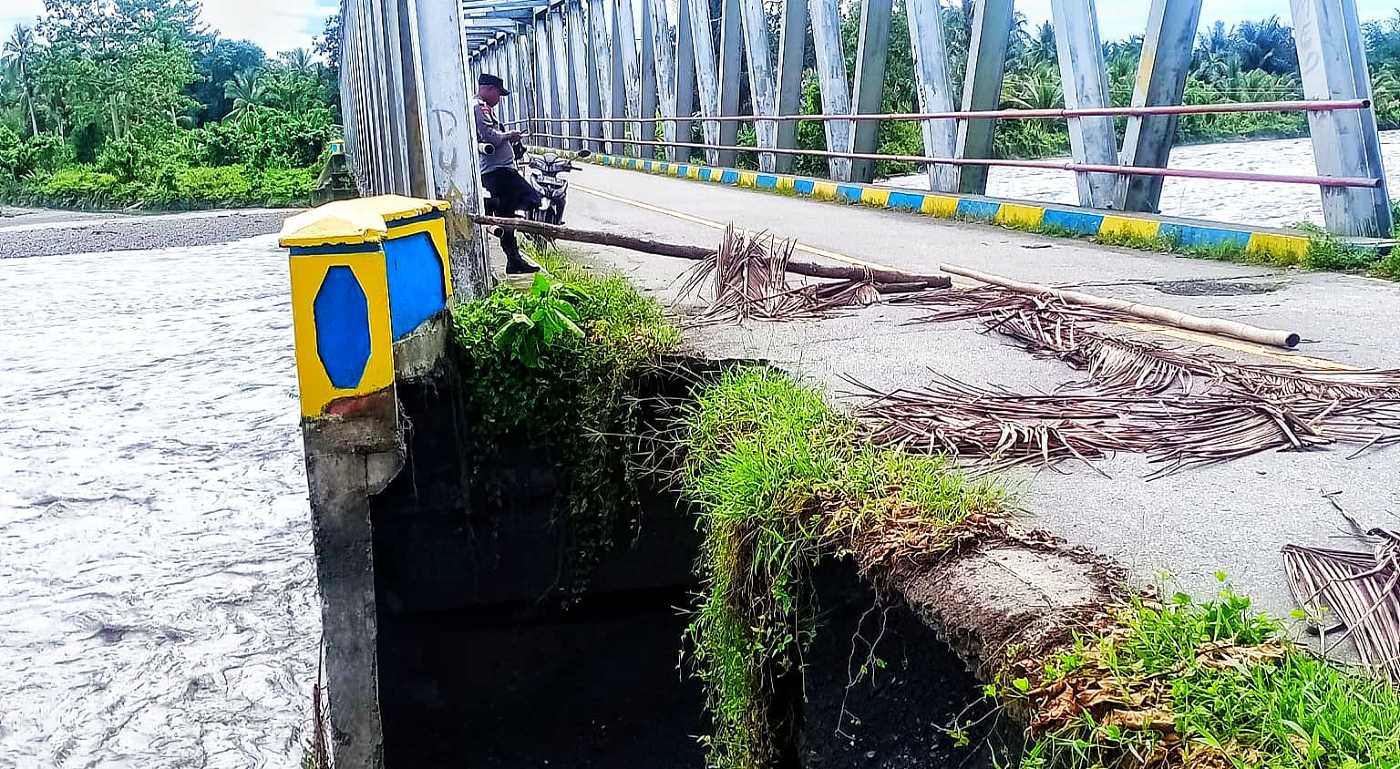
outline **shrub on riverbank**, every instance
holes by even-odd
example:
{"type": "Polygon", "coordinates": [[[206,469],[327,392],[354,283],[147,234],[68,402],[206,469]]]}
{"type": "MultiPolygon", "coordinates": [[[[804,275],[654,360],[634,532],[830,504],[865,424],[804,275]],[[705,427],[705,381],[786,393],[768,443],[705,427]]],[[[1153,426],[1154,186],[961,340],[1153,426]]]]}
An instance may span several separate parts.
{"type": "MultiPolygon", "coordinates": [[[[527,291],[503,282],[488,296],[453,308],[456,368],[462,384],[464,423],[473,426],[464,449],[474,473],[498,465],[502,446],[526,442],[538,462],[557,468],[561,490],[556,516],[568,541],[568,562],[561,565],[560,596],[566,602],[586,588],[594,569],[629,522],[628,515],[636,509],[630,439],[637,434],[638,407],[635,397],[639,374],[680,344],[680,332],[657,302],[644,296],[619,276],[598,276],[569,263],[559,251],[549,249],[532,254],[549,272],[537,275],[527,291]]],[[[511,493],[515,490],[486,488],[487,495],[511,493]]]]}
{"type": "Polygon", "coordinates": [[[75,165],[62,168],[52,173],[32,173],[21,180],[0,180],[0,203],[52,208],[177,210],[230,207],[302,207],[308,205],[318,174],[317,168],[252,170],[240,165],[224,166],[165,166],[146,178],[126,178],[101,170],[102,166],[75,165]]]}

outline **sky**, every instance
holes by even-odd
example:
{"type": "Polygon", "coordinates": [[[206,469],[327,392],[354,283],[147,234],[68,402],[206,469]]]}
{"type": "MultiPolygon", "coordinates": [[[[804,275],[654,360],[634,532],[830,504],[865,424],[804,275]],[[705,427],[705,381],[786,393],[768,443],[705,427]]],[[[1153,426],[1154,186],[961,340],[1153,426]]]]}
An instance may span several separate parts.
{"type": "MultiPolygon", "coordinates": [[[[339,0],[203,0],[205,21],[224,37],[251,40],[271,53],[298,47],[309,47],[313,37],[321,32],[325,18],[338,10],[339,0]]],[[[1144,31],[1149,0],[1097,0],[1101,37],[1105,40],[1121,39],[1144,31]]],[[[1202,14],[1203,27],[1219,19],[1231,24],[1248,19],[1260,19],[1276,14],[1287,24],[1289,15],[1287,0],[1204,0],[1202,14]]],[[[43,0],[0,0],[0,30],[6,38],[16,23],[32,23],[43,8],[43,0]]],[[[1400,0],[1356,0],[1362,21],[1392,17],[1400,0]]],[[[1051,0],[1016,0],[1015,7],[1036,24],[1049,18],[1051,0]]]]}
{"type": "MultiPolygon", "coordinates": [[[[252,40],[271,54],[300,47],[310,48],[313,37],[322,33],[325,19],[339,10],[339,0],[202,0],[204,22],[225,38],[252,40]]],[[[0,30],[7,39],[16,23],[32,24],[43,9],[43,0],[0,0],[0,30]]]]}

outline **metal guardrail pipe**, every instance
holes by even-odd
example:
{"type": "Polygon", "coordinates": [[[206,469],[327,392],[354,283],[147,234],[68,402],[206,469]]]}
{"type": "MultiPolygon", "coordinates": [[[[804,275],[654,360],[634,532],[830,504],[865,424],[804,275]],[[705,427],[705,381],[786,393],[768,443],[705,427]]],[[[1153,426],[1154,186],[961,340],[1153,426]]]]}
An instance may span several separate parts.
{"type": "MultiPolygon", "coordinates": [[[[1097,173],[1297,184],[1325,187],[1375,188],[1383,182],[1377,178],[1260,174],[1262,173],[1089,164],[1069,162],[1034,160],[951,158],[795,149],[730,145],[614,139],[615,142],[640,146],[669,147],[756,153],[763,152],[791,155],[901,162],[929,165],[1015,167],[1087,173],[1097,173]]],[[[533,135],[549,138],[570,139],[588,138],[571,135],[546,133],[533,135]]]]}
{"type": "MultiPolygon", "coordinates": [[[[917,113],[826,114],[707,116],[632,118],[605,117],[582,119],[578,122],[622,123],[627,122],[647,122],[657,123],[698,120],[720,122],[778,122],[832,120],[873,121],[917,121],[947,119],[970,120],[1015,119],[1065,119],[1079,117],[1247,113],[1252,112],[1323,112],[1366,109],[1372,107],[1369,99],[1306,101],[1305,100],[1207,105],[1170,105],[1135,107],[1115,107],[1072,109],[1049,109],[937,112],[917,113]]],[[[543,123],[570,122],[560,119],[542,118],[543,123]]]]}

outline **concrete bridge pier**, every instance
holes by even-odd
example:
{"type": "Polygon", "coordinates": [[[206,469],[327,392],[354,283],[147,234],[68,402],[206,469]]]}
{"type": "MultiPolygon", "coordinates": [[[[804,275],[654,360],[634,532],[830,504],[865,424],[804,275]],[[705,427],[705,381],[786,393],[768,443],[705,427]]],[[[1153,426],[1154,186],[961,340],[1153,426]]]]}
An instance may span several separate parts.
{"type": "Polygon", "coordinates": [[[434,368],[443,355],[446,325],[443,318],[453,286],[447,236],[448,203],[384,196],[331,203],[287,220],[279,242],[288,249],[294,330],[306,465],[322,611],[325,674],[332,748],[336,766],[345,769],[378,769],[383,766],[384,743],[378,670],[379,609],[376,591],[371,502],[403,468],[405,452],[396,383],[434,368]]]}
{"type": "Polygon", "coordinates": [[[375,413],[345,420],[308,425],[304,430],[306,464],[322,610],[323,657],[331,740],[337,766],[376,769],[383,766],[383,731],[380,709],[378,665],[378,609],[376,599],[370,497],[381,491],[398,473],[404,462],[396,424],[397,406],[390,392],[375,413]]]}
{"type": "MultiPolygon", "coordinates": [[[[1356,110],[1309,113],[1309,124],[1317,172],[1324,176],[1378,177],[1380,184],[1375,188],[1327,187],[1322,188],[1323,212],[1328,231],[1341,236],[1390,237],[1393,221],[1383,165],[1374,107],[1356,110]]],[[[1305,98],[1315,100],[1372,98],[1364,41],[1355,0],[1292,0],[1291,5],[1305,98]]]]}

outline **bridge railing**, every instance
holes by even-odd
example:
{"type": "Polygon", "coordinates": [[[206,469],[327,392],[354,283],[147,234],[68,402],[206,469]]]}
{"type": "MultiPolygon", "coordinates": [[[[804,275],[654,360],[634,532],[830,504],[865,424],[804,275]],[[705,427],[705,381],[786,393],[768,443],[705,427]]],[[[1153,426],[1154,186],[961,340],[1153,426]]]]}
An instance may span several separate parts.
{"type": "Polygon", "coordinates": [[[975,0],[960,104],[955,102],[938,0],[902,0],[908,14],[918,112],[880,114],[893,1],[859,0],[860,24],[854,78],[849,79],[840,34],[840,0],[782,0],[772,20],[763,0],[516,0],[503,4],[497,0],[464,0],[482,20],[467,19],[470,71],[503,75],[523,98],[506,99],[503,116],[560,148],[621,148],[629,154],[683,161],[702,150],[709,165],[734,166],[740,153],[755,153],[760,172],[787,172],[795,156],[825,157],[830,178],[839,181],[871,181],[878,161],[898,161],[927,167],[931,191],[984,195],[989,168],[1001,167],[1056,169],[1074,173],[1080,205],[1098,209],[1154,212],[1159,208],[1163,178],[1176,177],[1309,184],[1319,187],[1327,229],[1341,235],[1387,237],[1393,222],[1356,5],[1346,0],[1290,0],[1305,100],[1247,104],[1181,105],[1202,0],[1152,0],[1131,106],[1111,107],[1094,0],[1051,0],[1065,109],[1000,110],[1012,0],[975,0]],[[1168,164],[1179,115],[1255,111],[1307,113],[1317,174],[1260,174],[1222,169],[1173,169],[1168,164]],[[1072,161],[995,158],[992,133],[998,120],[1066,119],[1072,161]],[[881,121],[918,122],[924,151],[921,155],[882,155],[875,150],[881,121]],[[827,148],[803,150],[796,141],[799,121],[821,121],[827,148]],[[802,77],[814,75],[821,93],[821,114],[800,114],[802,77]],[[746,77],[753,114],[740,114],[740,77],[746,77]],[[738,142],[738,127],[752,124],[755,147],[738,142]],[[803,68],[808,41],[816,54],[814,70],[803,68]],[[1113,122],[1127,121],[1121,146],[1113,122]],[[700,142],[691,138],[695,123],[700,123],[700,142]]]}
{"type": "MultiPolygon", "coordinates": [[[[731,145],[616,138],[598,141],[587,135],[556,133],[554,127],[568,121],[544,118],[514,120],[511,124],[528,130],[534,138],[583,144],[595,151],[617,151],[607,145],[616,144],[628,147],[681,148],[715,154],[719,152],[756,153],[764,171],[776,165],[770,157],[777,155],[840,158],[905,163],[931,167],[935,174],[938,166],[970,166],[1027,168],[1122,176],[1119,196],[1125,194],[1128,176],[1171,177],[1298,184],[1325,187],[1379,188],[1384,181],[1377,177],[1348,177],[1248,172],[1207,169],[1158,168],[1142,166],[1104,165],[1049,160],[936,157],[913,155],[731,145]]],[[[775,116],[727,116],[701,119],[712,122],[768,123],[834,120],[862,121],[983,120],[1072,118],[1090,116],[1119,116],[1208,114],[1251,112],[1321,112],[1349,109],[1370,109],[1369,99],[1325,101],[1299,101],[1141,107],[1110,107],[1072,110],[1054,109],[1000,110],[979,112],[847,114],[843,115],[808,114],[775,116]]],[[[639,122],[631,118],[581,118],[579,122],[612,125],[639,122]]],[[[679,118],[642,118],[643,122],[667,123],[679,118]]]]}

